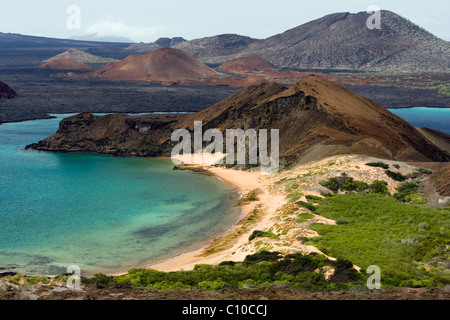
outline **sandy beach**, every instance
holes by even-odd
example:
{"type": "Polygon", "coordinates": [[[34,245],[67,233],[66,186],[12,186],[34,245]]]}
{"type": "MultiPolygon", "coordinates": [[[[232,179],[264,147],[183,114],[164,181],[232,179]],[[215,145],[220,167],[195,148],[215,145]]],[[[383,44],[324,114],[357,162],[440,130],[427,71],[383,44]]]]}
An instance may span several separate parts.
{"type": "MultiPolygon", "coordinates": [[[[234,186],[244,195],[256,189],[262,190],[258,201],[251,202],[242,206],[242,220],[252,213],[256,206],[260,206],[262,210],[258,222],[253,225],[247,232],[240,233],[238,237],[233,239],[231,247],[205,256],[204,254],[210,245],[163,262],[149,266],[148,268],[163,271],[192,270],[196,264],[217,264],[223,261],[242,261],[249,253],[243,248],[253,230],[264,230],[270,227],[270,218],[286,201],[285,196],[277,194],[270,193],[267,188],[270,184],[270,176],[262,175],[259,170],[253,171],[244,171],[231,169],[220,167],[204,167],[218,178],[234,186]]],[[[241,227],[239,223],[230,229],[227,235],[231,234],[241,227]]]]}
{"type": "MultiPolygon", "coordinates": [[[[263,247],[277,247],[277,251],[310,253],[314,252],[324,254],[315,247],[306,245],[299,241],[297,237],[314,237],[318,234],[310,229],[308,224],[298,224],[296,212],[308,212],[308,210],[299,208],[292,210],[292,205],[287,198],[288,193],[284,187],[275,187],[282,182],[297,177],[303,176],[307,179],[300,185],[299,190],[304,194],[300,200],[306,201],[305,194],[319,195],[320,186],[318,182],[323,179],[342,174],[343,170],[351,177],[371,183],[375,180],[387,180],[390,193],[394,192],[400,183],[386,176],[383,169],[366,166],[365,163],[379,161],[383,159],[354,155],[346,156],[335,156],[319,161],[297,166],[289,170],[269,175],[264,175],[258,170],[250,171],[205,165],[201,167],[211,172],[215,177],[233,185],[244,195],[254,190],[261,190],[257,200],[242,205],[242,222],[257,209],[259,213],[257,221],[248,226],[242,223],[237,223],[227,234],[208,245],[200,249],[163,262],[148,266],[150,268],[163,271],[192,270],[196,264],[217,264],[223,261],[243,261],[247,255],[253,254],[263,247]],[[280,235],[280,239],[276,240],[265,238],[259,246],[253,241],[249,241],[249,237],[254,230],[271,230],[280,235]]],[[[401,166],[400,171],[404,174],[412,173],[414,166],[395,161],[383,160],[387,163],[401,166]]],[[[336,222],[317,215],[310,222],[329,224],[336,224],[336,222]]]]}

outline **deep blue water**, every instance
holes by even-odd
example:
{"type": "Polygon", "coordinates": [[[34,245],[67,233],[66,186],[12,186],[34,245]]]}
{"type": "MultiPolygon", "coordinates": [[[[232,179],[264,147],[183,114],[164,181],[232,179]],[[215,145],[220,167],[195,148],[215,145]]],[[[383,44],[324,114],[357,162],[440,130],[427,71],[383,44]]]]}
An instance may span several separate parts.
{"type": "Polygon", "coordinates": [[[238,195],[232,187],[218,180],[184,171],[174,171],[172,162],[166,159],[118,158],[80,154],[55,154],[22,150],[25,145],[41,140],[55,132],[62,115],[56,119],[40,120],[0,125],[0,272],[12,271],[29,274],[61,274],[69,265],[78,265],[84,273],[127,271],[131,267],[141,266],[196,249],[214,237],[227,231],[238,219],[239,211],[235,206],[238,195]]]}

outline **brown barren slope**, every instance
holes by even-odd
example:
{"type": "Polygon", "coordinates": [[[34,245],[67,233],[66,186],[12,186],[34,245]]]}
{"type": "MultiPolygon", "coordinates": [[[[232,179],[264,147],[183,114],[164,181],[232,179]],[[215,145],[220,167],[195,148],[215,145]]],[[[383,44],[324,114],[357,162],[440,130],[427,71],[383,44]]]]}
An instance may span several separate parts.
{"type": "Polygon", "coordinates": [[[84,78],[100,78],[115,81],[125,80],[136,81],[163,82],[174,82],[188,80],[196,80],[216,77],[218,73],[181,50],[170,48],[161,48],[143,55],[131,55],[121,61],[110,63],[96,71],[86,74],[80,76],[84,78]]]}
{"type": "Polygon", "coordinates": [[[57,58],[49,61],[40,65],[40,68],[46,69],[65,70],[90,70],[91,68],[89,65],[69,59],[65,58],[57,58]]]}
{"type": "Polygon", "coordinates": [[[229,73],[235,73],[235,74],[252,72],[269,71],[276,71],[277,67],[268,61],[264,59],[257,55],[246,56],[248,57],[239,58],[227,61],[217,68],[229,73]]]}

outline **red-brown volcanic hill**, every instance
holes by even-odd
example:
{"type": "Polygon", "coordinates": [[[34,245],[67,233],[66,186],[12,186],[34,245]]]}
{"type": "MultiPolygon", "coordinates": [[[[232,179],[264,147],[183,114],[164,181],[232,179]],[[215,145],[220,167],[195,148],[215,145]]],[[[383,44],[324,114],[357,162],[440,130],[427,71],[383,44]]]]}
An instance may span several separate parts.
{"type": "Polygon", "coordinates": [[[257,55],[253,55],[245,57],[229,60],[224,63],[217,68],[225,72],[238,74],[243,73],[251,73],[265,71],[276,71],[277,67],[268,61],[257,55]]]}
{"type": "Polygon", "coordinates": [[[0,81],[0,100],[7,99],[17,98],[17,96],[16,92],[9,87],[6,83],[0,81]]]}
{"type": "Polygon", "coordinates": [[[310,76],[288,89],[277,83],[265,83],[247,87],[224,100],[196,114],[184,115],[165,119],[147,116],[129,118],[122,115],[112,115],[106,118],[91,116],[75,116],[62,121],[58,133],[31,147],[41,150],[64,152],[87,152],[115,154],[120,151],[120,155],[153,154],[157,150],[159,154],[169,156],[174,143],[170,141],[171,132],[179,128],[193,129],[194,121],[202,121],[204,130],[215,128],[221,130],[225,135],[226,129],[279,129],[280,165],[287,166],[301,162],[313,161],[340,154],[359,154],[400,161],[427,161],[450,162],[450,149],[446,143],[450,136],[434,131],[431,138],[379,105],[321,77],[310,76]]]}
{"type": "Polygon", "coordinates": [[[91,68],[89,65],[69,59],[63,58],[56,58],[40,65],[40,68],[46,69],[65,70],[90,70],[91,68]]]}
{"type": "Polygon", "coordinates": [[[450,161],[450,149],[446,148],[438,141],[445,141],[450,137],[436,133],[435,141],[430,140],[415,128],[383,107],[332,82],[317,76],[310,76],[288,89],[275,84],[263,84],[247,88],[209,108],[187,117],[180,127],[192,128],[193,121],[200,120],[204,123],[204,129],[217,128],[221,130],[237,128],[272,129],[280,129],[280,156],[285,164],[318,160],[327,157],[340,154],[360,154],[402,161],[450,161]]]}
{"type": "Polygon", "coordinates": [[[161,48],[143,55],[131,55],[119,62],[113,62],[93,72],[79,76],[86,78],[100,78],[115,81],[125,80],[136,81],[143,81],[167,83],[173,83],[178,81],[206,79],[210,78],[217,77],[218,73],[183,51],[178,49],[168,48],[161,48]]]}

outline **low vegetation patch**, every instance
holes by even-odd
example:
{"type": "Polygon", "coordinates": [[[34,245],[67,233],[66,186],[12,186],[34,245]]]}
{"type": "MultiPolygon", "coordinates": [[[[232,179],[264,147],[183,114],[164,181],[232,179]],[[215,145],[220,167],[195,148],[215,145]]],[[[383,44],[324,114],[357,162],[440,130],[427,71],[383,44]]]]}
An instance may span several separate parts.
{"type": "Polygon", "coordinates": [[[419,185],[417,182],[409,181],[404,181],[397,189],[397,193],[393,195],[398,201],[410,203],[415,204],[423,204],[427,203],[427,200],[422,193],[419,192],[419,185]]]}
{"type": "MultiPolygon", "coordinates": [[[[331,256],[343,257],[354,262],[358,267],[366,268],[371,265],[378,265],[382,270],[382,285],[400,287],[436,287],[450,284],[449,262],[450,254],[449,248],[450,242],[450,212],[443,210],[438,210],[422,205],[415,205],[399,202],[393,197],[388,197],[377,194],[340,194],[321,200],[316,213],[330,219],[338,221],[345,221],[336,226],[312,224],[312,229],[318,232],[321,236],[311,239],[310,243],[316,246],[325,253],[331,256]]],[[[404,190],[415,190],[415,185],[405,185],[404,190]]]]}
{"type": "Polygon", "coordinates": [[[296,193],[292,193],[287,196],[287,198],[290,200],[288,201],[292,203],[298,200],[304,196],[304,194],[300,192],[294,192],[296,193]]]}
{"type": "Polygon", "coordinates": [[[264,237],[274,239],[279,239],[279,237],[275,234],[269,231],[265,231],[255,230],[249,237],[249,241],[250,241],[256,238],[260,237],[264,237]]]}
{"type": "Polygon", "coordinates": [[[314,217],[314,214],[312,214],[308,212],[303,212],[299,214],[298,215],[298,221],[299,223],[303,223],[308,221],[314,217]]]}
{"type": "Polygon", "coordinates": [[[103,274],[97,274],[93,278],[83,279],[83,283],[89,283],[105,285],[109,283],[124,284],[161,291],[170,290],[191,289],[218,290],[228,288],[242,288],[266,286],[277,284],[282,284],[309,291],[321,291],[345,289],[363,286],[365,275],[359,273],[354,269],[352,263],[343,259],[336,261],[330,261],[325,256],[313,253],[308,255],[297,253],[284,256],[279,252],[271,252],[263,250],[255,254],[247,256],[243,262],[226,261],[216,265],[196,265],[193,271],[162,272],[149,269],[132,269],[126,275],[118,276],[107,276],[103,274]],[[327,280],[320,270],[327,265],[335,270],[335,274],[327,280]]]}
{"type": "Polygon", "coordinates": [[[379,180],[376,180],[370,185],[362,181],[355,181],[352,177],[340,176],[342,177],[337,177],[326,180],[320,181],[319,184],[336,193],[341,191],[354,192],[367,192],[383,194],[388,194],[387,182],[379,180]]]}
{"type": "Polygon", "coordinates": [[[311,202],[318,201],[316,200],[321,200],[322,198],[322,197],[310,195],[306,195],[306,199],[311,202]]]}
{"type": "Polygon", "coordinates": [[[385,169],[389,169],[389,165],[385,163],[381,162],[374,162],[370,163],[366,163],[367,166],[375,167],[379,167],[385,169]]]}
{"type": "Polygon", "coordinates": [[[316,211],[316,207],[312,204],[308,202],[300,201],[299,201],[295,203],[306,208],[311,211],[316,211]]]}
{"type": "Polygon", "coordinates": [[[391,178],[396,181],[402,182],[406,180],[407,178],[407,177],[398,172],[394,172],[390,170],[386,170],[385,173],[391,178]]]}
{"type": "Polygon", "coordinates": [[[251,191],[246,195],[242,198],[241,197],[239,205],[242,205],[247,204],[250,202],[259,201],[259,195],[263,192],[259,189],[255,189],[251,191]]]}

